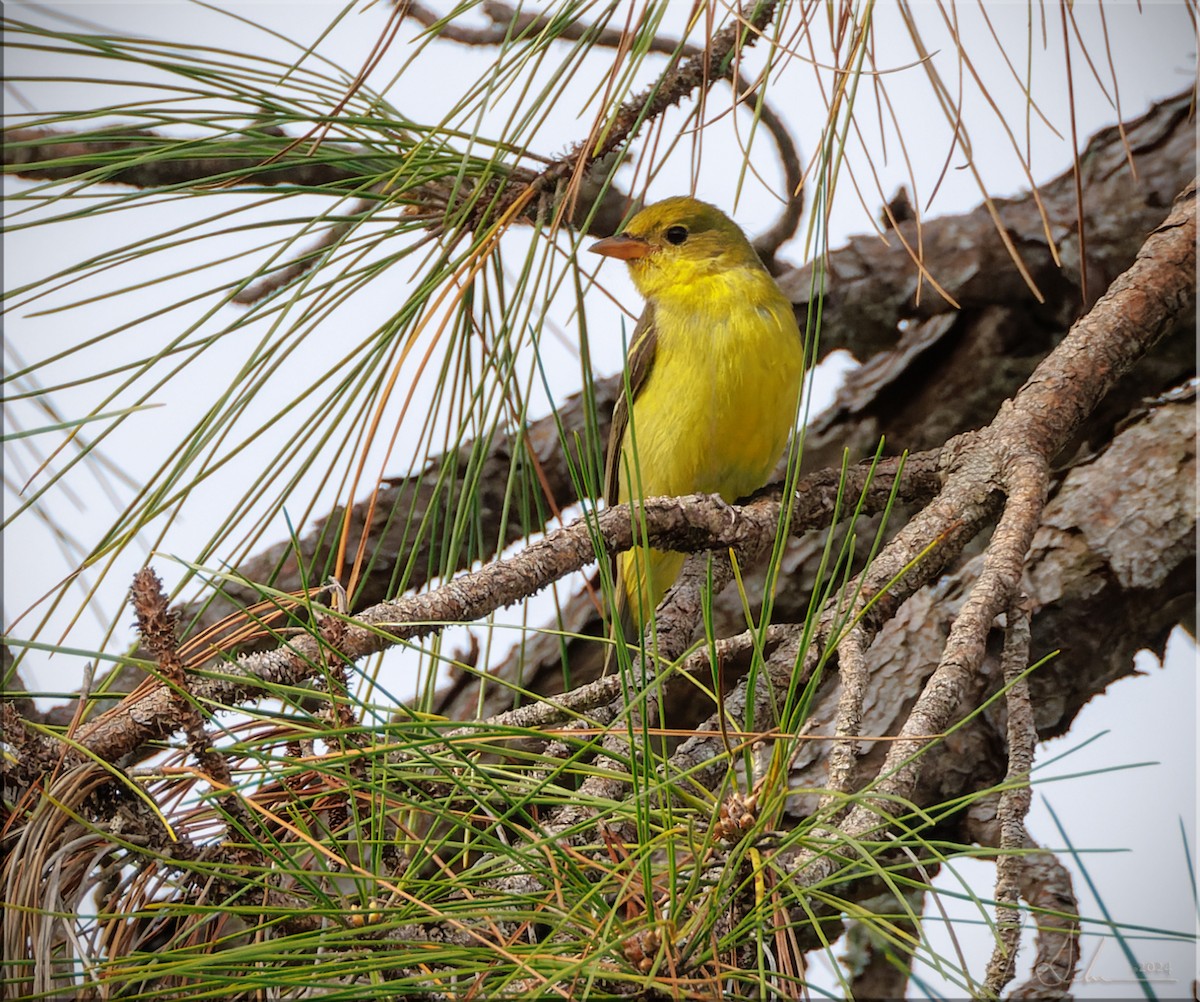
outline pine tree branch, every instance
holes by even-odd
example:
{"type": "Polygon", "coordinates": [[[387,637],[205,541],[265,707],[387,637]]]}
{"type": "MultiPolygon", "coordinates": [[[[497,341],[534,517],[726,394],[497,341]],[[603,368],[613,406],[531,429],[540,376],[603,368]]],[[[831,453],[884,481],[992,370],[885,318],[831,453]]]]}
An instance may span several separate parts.
{"type": "MultiPolygon", "coordinates": [[[[554,24],[544,16],[519,10],[497,0],[485,0],[480,7],[493,24],[482,28],[468,27],[444,20],[432,9],[414,0],[394,0],[408,16],[429,28],[436,28],[438,37],[473,46],[512,44],[514,39],[533,36],[553,29],[556,38],[565,41],[587,41],[590,45],[624,50],[629,44],[629,33],[624,30],[579,23],[565,25],[554,24]]],[[[763,100],[755,112],[775,143],[784,173],[783,189],[785,193],[784,207],[778,220],[754,241],[755,248],[771,270],[776,271],[775,254],[781,244],[794,235],[803,211],[804,202],[801,159],[787,125],[770,104],[763,100]]],[[[676,60],[680,58],[699,59],[705,56],[705,48],[659,34],[640,42],[645,51],[660,53],[676,60]]],[[[757,98],[757,90],[739,71],[728,76],[738,104],[753,105],[757,98]]],[[[592,230],[607,235],[615,232],[619,217],[592,224],[592,230]]],[[[576,211],[574,223],[580,226],[587,211],[576,211]]],[[[580,204],[580,210],[588,210],[587,204],[580,204]]]]}
{"type": "MultiPolygon", "coordinates": [[[[293,686],[325,674],[330,660],[354,662],[407,640],[427,636],[448,623],[474,620],[527,596],[597,559],[596,538],[608,554],[628,550],[633,544],[633,527],[627,505],[617,505],[551,533],[507,560],[494,562],[428,592],[381,603],[343,620],[328,612],[327,620],[339,620],[335,645],[328,636],[305,634],[273,650],[243,656],[216,675],[192,679],[191,695],[208,705],[223,706],[262,698],[274,686],[293,686]]],[[[729,506],[714,495],[648,499],[641,505],[636,524],[645,526],[650,544],[680,551],[757,548],[774,538],[780,516],[781,497],[770,492],[744,506],[729,506]]],[[[113,762],[135,752],[151,740],[168,736],[181,724],[170,687],[150,678],[113,708],[75,731],[74,742],[85,751],[113,762]]],[[[798,489],[793,500],[792,527],[796,533],[828,524],[840,487],[839,478],[822,474],[798,489]]],[[[887,504],[897,473],[865,466],[849,474],[849,490],[863,492],[868,510],[887,504]]],[[[897,489],[918,499],[929,495],[936,480],[936,455],[907,463],[897,489]]]]}
{"type": "Polygon", "coordinates": [[[294,158],[272,162],[292,142],[264,131],[259,135],[248,134],[243,138],[205,141],[203,156],[163,156],[172,149],[194,149],[197,144],[152,130],[121,126],[81,133],[49,128],[12,129],[5,133],[2,153],[7,173],[32,180],[62,180],[90,175],[93,183],[119,184],[141,189],[153,189],[192,184],[209,184],[234,177],[250,187],[283,185],[317,189],[337,196],[362,192],[363,172],[356,167],[369,152],[359,149],[344,149],[345,167],[331,162],[331,152],[342,148],[326,143],[322,160],[313,160],[298,154],[294,158]]]}

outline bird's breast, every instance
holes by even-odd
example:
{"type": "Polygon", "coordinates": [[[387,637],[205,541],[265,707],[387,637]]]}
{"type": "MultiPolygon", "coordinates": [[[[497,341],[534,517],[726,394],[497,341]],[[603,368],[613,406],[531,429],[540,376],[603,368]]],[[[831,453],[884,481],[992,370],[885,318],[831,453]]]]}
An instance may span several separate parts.
{"type": "MultiPolygon", "coordinates": [[[[657,342],[653,368],[631,411],[632,430],[626,433],[626,454],[635,439],[642,496],[716,492],[731,502],[762,487],[780,458],[794,422],[803,368],[803,348],[790,305],[771,282],[765,294],[755,285],[737,281],[717,285],[687,303],[656,303],[657,342]]],[[[628,488],[622,483],[621,497],[628,497],[628,488]]]]}

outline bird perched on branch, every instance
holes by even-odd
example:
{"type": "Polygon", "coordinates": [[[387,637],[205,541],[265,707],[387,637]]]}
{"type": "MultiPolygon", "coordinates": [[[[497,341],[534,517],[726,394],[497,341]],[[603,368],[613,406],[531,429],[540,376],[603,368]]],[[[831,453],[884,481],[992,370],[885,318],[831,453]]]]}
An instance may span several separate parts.
{"type": "MultiPolygon", "coordinates": [[[[764,486],[781,457],[796,417],[804,368],[804,345],[790,301],[783,294],[738,226],[716,207],[689,197],[674,197],[637,212],[621,232],[591,245],[590,251],[625,261],[646,306],[634,330],[628,360],[628,387],[615,406],[606,462],[605,495],[609,504],[657,496],[715,493],[731,504],[764,486]]],[[[617,611],[626,640],[637,639],[681,568],[685,555],[636,546],[616,560],[617,611]]]]}

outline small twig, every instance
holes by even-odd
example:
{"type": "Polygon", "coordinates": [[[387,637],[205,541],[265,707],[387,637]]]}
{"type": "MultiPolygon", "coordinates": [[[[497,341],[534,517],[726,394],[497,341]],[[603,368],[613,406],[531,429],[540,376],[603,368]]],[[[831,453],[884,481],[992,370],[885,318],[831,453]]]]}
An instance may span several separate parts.
{"type": "Polygon", "coordinates": [[[489,208],[490,198],[480,198],[474,224],[485,210],[494,218],[501,218],[518,200],[535,201],[542,195],[557,190],[560,184],[583,174],[587,165],[602,161],[625,146],[641,128],[681,101],[699,87],[707,87],[733,73],[734,55],[753,45],[774,17],[776,6],[774,0],[743,3],[729,25],[716,32],[703,49],[688,57],[649,88],[625,101],[615,112],[600,142],[591,136],[576,144],[568,154],[536,175],[526,184],[511,186],[499,195],[494,208],[489,208]]]}
{"type": "MultiPolygon", "coordinates": [[[[773,138],[783,167],[785,192],[783,209],[778,219],[765,231],[753,239],[753,246],[771,272],[776,275],[782,270],[775,257],[780,246],[795,235],[805,208],[805,191],[803,185],[803,167],[799,153],[785,123],[765,101],[758,107],[759,120],[773,138]]],[[[753,97],[753,92],[744,93],[743,100],[750,101],[753,97]]]]}
{"type": "MultiPolygon", "coordinates": [[[[352,222],[336,222],[325,229],[307,249],[301,251],[285,264],[274,270],[267,272],[263,277],[239,290],[230,300],[239,305],[253,305],[292,283],[318,266],[323,257],[323,253],[333,247],[354,229],[352,222]]],[[[364,211],[370,203],[360,199],[349,212],[354,216],[364,211]]]]}
{"type": "MultiPolygon", "coordinates": [[[[1037,918],[1036,951],[1031,978],[1010,992],[1009,999],[1033,999],[1046,1000],[1070,998],[1070,988],[1074,980],[1080,957],[1078,907],[1069,871],[1052,853],[1041,851],[1023,858],[1021,877],[1022,895],[1037,918]]],[[[1037,843],[1031,840],[1029,848],[1037,849],[1037,843]]]]}
{"type": "Polygon", "coordinates": [[[1018,906],[1023,859],[1019,852],[1030,843],[1025,823],[1031,800],[1029,781],[1037,742],[1037,734],[1027,680],[1024,675],[1028,663],[1031,635],[1030,616],[1024,596],[1016,596],[1008,608],[1002,664],[1006,686],[1008,766],[1004,789],[999,799],[1000,851],[996,860],[996,942],[985,974],[985,988],[996,996],[1012,979],[1020,942],[1021,920],[1018,906]]]}
{"type": "Polygon", "coordinates": [[[835,737],[829,752],[827,792],[822,799],[822,807],[827,808],[853,789],[860,746],[857,739],[861,732],[863,707],[870,679],[867,663],[867,655],[870,639],[862,625],[856,623],[847,630],[837,647],[838,676],[841,690],[835,725],[835,737]]]}
{"type": "MultiPolygon", "coordinates": [[[[757,109],[758,121],[766,128],[777,148],[784,174],[784,207],[779,219],[752,243],[770,270],[776,271],[775,255],[780,245],[794,235],[804,209],[803,171],[800,157],[787,124],[764,99],[757,109]]],[[[543,15],[520,11],[498,0],[485,0],[481,9],[494,23],[485,28],[469,28],[450,22],[442,23],[438,30],[438,37],[473,46],[505,44],[520,34],[534,34],[550,28],[551,20],[543,15]]],[[[566,41],[587,40],[591,45],[622,50],[629,44],[625,30],[608,27],[599,28],[575,22],[565,25],[555,25],[556,38],[566,41]]],[[[656,34],[645,45],[646,50],[674,57],[699,58],[706,51],[704,47],[656,34]]],[[[730,78],[735,104],[752,105],[756,99],[757,89],[739,71],[730,78]]],[[[436,12],[412,0],[394,0],[406,4],[407,15],[428,28],[442,20],[436,12]]]]}
{"type": "MultiPolygon", "coordinates": [[[[1031,978],[1011,991],[1007,998],[1048,1000],[1068,998],[1080,958],[1078,904],[1069,871],[1052,853],[1044,850],[1026,832],[1020,854],[1001,856],[1014,861],[1013,872],[1021,896],[1036,922],[1035,955],[1031,978]]],[[[982,846],[1001,848],[1004,840],[998,795],[994,794],[977,801],[968,809],[966,827],[967,836],[982,846]]]]}

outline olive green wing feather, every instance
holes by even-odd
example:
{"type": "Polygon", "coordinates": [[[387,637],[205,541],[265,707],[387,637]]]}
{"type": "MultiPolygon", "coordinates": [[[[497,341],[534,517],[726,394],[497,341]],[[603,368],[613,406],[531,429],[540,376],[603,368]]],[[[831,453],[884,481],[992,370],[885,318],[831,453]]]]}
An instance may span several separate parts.
{"type": "Polygon", "coordinates": [[[630,406],[646,383],[654,363],[657,341],[653,306],[647,304],[634,330],[627,361],[628,377],[628,387],[622,387],[614,407],[607,449],[604,478],[604,496],[607,504],[613,505],[618,503],[620,483],[620,464],[621,448],[628,422],[630,406]]]}
{"type": "MultiPolygon", "coordinates": [[[[621,479],[620,461],[623,441],[628,424],[631,405],[647,382],[654,363],[657,341],[653,307],[647,304],[634,330],[627,361],[628,381],[619,394],[615,403],[607,449],[604,480],[604,494],[607,505],[618,504],[621,479]]],[[[615,555],[611,561],[615,590],[613,616],[614,628],[612,640],[623,637],[625,642],[640,642],[636,620],[627,598],[625,585],[620,572],[620,562],[615,555]],[[618,620],[620,624],[620,633],[615,632],[618,620]]],[[[615,648],[610,646],[606,655],[604,670],[606,675],[614,661],[615,648]]]]}

